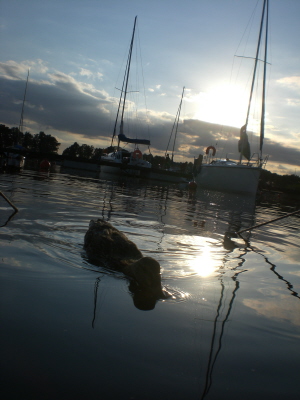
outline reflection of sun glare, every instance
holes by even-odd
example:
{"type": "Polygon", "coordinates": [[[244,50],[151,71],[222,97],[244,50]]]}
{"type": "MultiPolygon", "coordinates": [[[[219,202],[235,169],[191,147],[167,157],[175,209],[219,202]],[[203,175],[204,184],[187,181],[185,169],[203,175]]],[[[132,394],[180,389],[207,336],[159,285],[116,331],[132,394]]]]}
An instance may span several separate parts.
{"type": "Polygon", "coordinates": [[[220,261],[213,258],[213,255],[211,254],[211,250],[209,246],[205,246],[207,247],[204,247],[201,254],[195,258],[190,260],[189,263],[190,267],[195,270],[195,271],[199,276],[203,277],[207,277],[213,274],[217,269],[219,265],[220,261]]]}
{"type": "Polygon", "coordinates": [[[195,113],[194,118],[212,123],[236,127],[241,127],[245,122],[248,98],[244,88],[237,86],[225,85],[212,88],[209,92],[201,94],[198,103],[198,111],[195,113]]]}

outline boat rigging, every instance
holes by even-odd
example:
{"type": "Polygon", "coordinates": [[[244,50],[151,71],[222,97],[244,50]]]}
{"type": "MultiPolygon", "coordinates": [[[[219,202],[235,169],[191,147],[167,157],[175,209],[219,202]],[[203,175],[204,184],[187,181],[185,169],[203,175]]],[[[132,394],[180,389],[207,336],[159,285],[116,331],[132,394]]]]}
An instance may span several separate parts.
{"type": "Polygon", "coordinates": [[[172,138],[174,130],[175,132],[173,144],[171,160],[172,164],[173,163],[175,147],[177,137],[178,127],[180,116],[183,99],[184,95],[185,87],[183,87],[182,96],[181,94],[181,99],[177,112],[174,122],[169,139],[165,153],[165,157],[169,156],[167,155],[170,142],[172,138]]]}

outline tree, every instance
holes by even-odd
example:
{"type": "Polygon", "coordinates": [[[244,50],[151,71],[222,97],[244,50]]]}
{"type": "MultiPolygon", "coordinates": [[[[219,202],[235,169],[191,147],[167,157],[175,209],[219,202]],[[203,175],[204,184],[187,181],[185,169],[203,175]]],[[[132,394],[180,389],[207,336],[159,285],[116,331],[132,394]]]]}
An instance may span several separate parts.
{"type": "Polygon", "coordinates": [[[88,144],[82,144],[84,145],[80,146],[79,153],[79,157],[86,159],[91,159],[94,153],[94,147],[92,146],[86,145],[88,144]]]}
{"type": "Polygon", "coordinates": [[[76,142],[74,142],[74,144],[70,146],[63,151],[62,155],[74,158],[82,158],[88,160],[94,159],[97,160],[99,159],[103,151],[104,150],[97,148],[93,148],[95,147],[86,144],[80,145],[76,142]]]}
{"type": "Polygon", "coordinates": [[[0,144],[1,148],[11,147],[12,146],[18,143],[21,135],[22,135],[18,128],[14,127],[14,128],[5,127],[7,126],[1,124],[0,127],[0,144]]]}
{"type": "Polygon", "coordinates": [[[92,158],[97,161],[98,160],[100,160],[103,153],[103,149],[99,148],[95,148],[94,151],[94,153],[92,158]]]}
{"type": "Polygon", "coordinates": [[[1,148],[5,148],[13,146],[17,144],[21,145],[27,149],[32,151],[46,153],[57,153],[60,145],[56,138],[49,134],[47,135],[43,132],[33,135],[29,132],[25,132],[25,134],[15,127],[9,128],[4,125],[0,125],[0,144],[1,148]]]}
{"type": "Polygon", "coordinates": [[[35,134],[33,139],[32,146],[32,148],[33,146],[35,151],[43,153],[57,153],[57,152],[59,148],[60,144],[56,139],[56,138],[49,134],[47,135],[43,132],[38,133],[40,134],[35,134]]]}
{"type": "Polygon", "coordinates": [[[74,158],[79,156],[79,151],[80,145],[76,142],[74,142],[74,144],[65,149],[62,154],[64,156],[66,156],[74,158]]]}
{"type": "Polygon", "coordinates": [[[29,132],[25,132],[25,134],[23,136],[22,144],[24,148],[31,149],[33,146],[33,142],[34,138],[32,134],[29,132]]]}

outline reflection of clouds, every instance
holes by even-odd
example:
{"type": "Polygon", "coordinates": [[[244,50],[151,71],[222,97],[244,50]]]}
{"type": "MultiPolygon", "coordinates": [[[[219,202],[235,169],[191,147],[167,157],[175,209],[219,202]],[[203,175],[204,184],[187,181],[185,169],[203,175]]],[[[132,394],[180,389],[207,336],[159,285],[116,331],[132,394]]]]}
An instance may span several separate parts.
{"type": "Polygon", "coordinates": [[[298,265],[299,264],[300,254],[300,248],[294,248],[291,246],[289,246],[289,250],[282,255],[282,258],[285,264],[294,264],[298,265]]]}
{"type": "Polygon", "coordinates": [[[28,269],[32,269],[32,265],[29,263],[24,263],[19,260],[16,259],[12,257],[6,257],[2,259],[2,263],[5,264],[9,265],[11,267],[15,268],[19,268],[24,269],[24,268],[28,269]]]}
{"type": "Polygon", "coordinates": [[[298,276],[300,277],[300,271],[290,271],[289,274],[293,275],[298,276]]]}
{"type": "MultiPolygon", "coordinates": [[[[296,243],[299,239],[291,235],[290,230],[287,235],[287,229],[282,225],[281,231],[277,229],[275,230],[269,229],[265,232],[268,236],[268,247],[264,246],[263,243],[259,243],[252,242],[252,244],[260,248],[263,253],[266,257],[271,257],[275,249],[276,252],[276,264],[290,265],[294,264],[298,266],[300,257],[300,247],[296,243]],[[288,251],[285,250],[288,248],[288,251]]],[[[262,238],[263,242],[265,239],[265,234],[262,238]]]]}
{"type": "Polygon", "coordinates": [[[248,307],[254,310],[259,314],[269,319],[277,319],[283,322],[288,322],[300,326],[300,305],[298,305],[298,311],[297,309],[297,305],[295,305],[294,301],[291,301],[291,297],[286,295],[278,295],[278,291],[271,291],[274,295],[274,297],[280,298],[280,308],[277,302],[273,300],[246,299],[243,300],[243,304],[248,307]]]}

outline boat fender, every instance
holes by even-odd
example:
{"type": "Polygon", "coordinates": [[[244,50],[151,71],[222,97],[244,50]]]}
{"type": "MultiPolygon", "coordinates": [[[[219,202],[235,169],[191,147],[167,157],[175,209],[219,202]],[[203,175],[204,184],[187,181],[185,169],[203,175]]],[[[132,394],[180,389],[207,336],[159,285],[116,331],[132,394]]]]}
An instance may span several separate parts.
{"type": "Polygon", "coordinates": [[[188,185],[189,189],[189,190],[194,191],[197,189],[197,183],[195,181],[191,181],[190,183],[189,181],[189,187],[188,185]]]}
{"type": "Polygon", "coordinates": [[[138,149],[137,149],[132,153],[132,157],[135,159],[141,159],[142,157],[142,152],[138,149]]]}
{"type": "Polygon", "coordinates": [[[216,151],[215,147],[211,146],[209,146],[206,150],[206,154],[208,155],[210,150],[212,150],[212,155],[215,156],[216,152],[216,151]]]}
{"type": "Polygon", "coordinates": [[[46,159],[45,159],[41,161],[40,165],[40,169],[44,170],[48,170],[51,166],[51,163],[46,159]]]}

